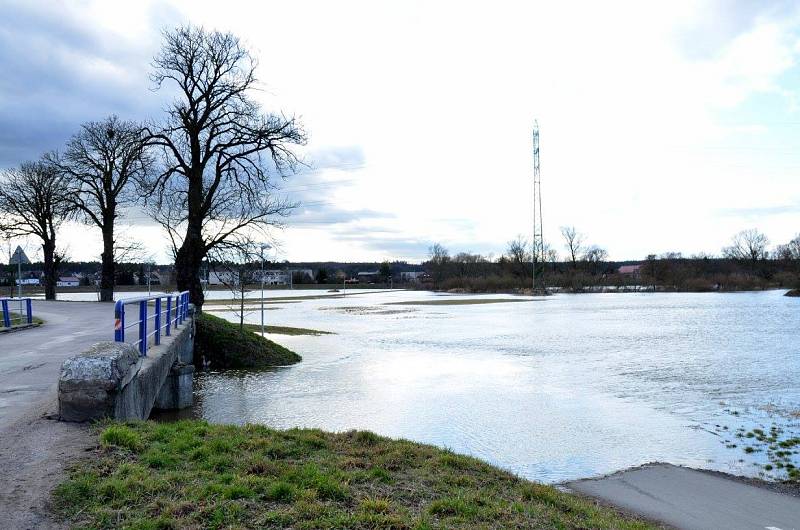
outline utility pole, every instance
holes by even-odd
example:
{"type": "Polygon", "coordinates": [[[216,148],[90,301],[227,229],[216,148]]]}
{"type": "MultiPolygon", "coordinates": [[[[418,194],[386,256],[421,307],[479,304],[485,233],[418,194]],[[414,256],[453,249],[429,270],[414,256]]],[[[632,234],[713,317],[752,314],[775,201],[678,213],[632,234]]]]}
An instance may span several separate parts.
{"type": "Polygon", "coordinates": [[[534,173],[533,177],[533,215],[532,262],[532,294],[536,294],[537,290],[546,295],[546,287],[544,281],[544,267],[542,267],[542,273],[538,279],[538,285],[536,270],[538,262],[544,263],[544,244],[542,224],[542,206],[541,193],[540,160],[539,129],[538,120],[535,120],[532,134],[533,164],[534,173]]]}
{"type": "Polygon", "coordinates": [[[260,245],[261,255],[261,332],[263,337],[265,333],[264,316],[264,285],[265,279],[264,277],[265,273],[264,269],[265,265],[264,251],[270,249],[271,245],[265,243],[260,245]]]}

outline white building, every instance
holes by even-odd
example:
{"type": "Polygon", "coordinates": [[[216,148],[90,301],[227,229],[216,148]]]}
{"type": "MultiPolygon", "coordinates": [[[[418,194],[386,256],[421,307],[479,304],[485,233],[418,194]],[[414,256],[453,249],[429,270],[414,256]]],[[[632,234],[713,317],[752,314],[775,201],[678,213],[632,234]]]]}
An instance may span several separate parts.
{"type": "Polygon", "coordinates": [[[265,270],[264,273],[264,283],[267,285],[287,285],[289,282],[289,276],[287,271],[277,270],[265,270]]]}
{"type": "Polygon", "coordinates": [[[80,284],[80,279],[74,276],[63,276],[58,279],[56,283],[57,287],[78,287],[80,284]]]}
{"type": "Polygon", "coordinates": [[[419,280],[425,273],[422,271],[408,271],[400,273],[400,277],[401,281],[410,282],[415,282],[419,280]]]}
{"type": "Polygon", "coordinates": [[[237,283],[238,278],[238,274],[234,271],[209,271],[208,276],[208,285],[232,285],[237,283]]]}

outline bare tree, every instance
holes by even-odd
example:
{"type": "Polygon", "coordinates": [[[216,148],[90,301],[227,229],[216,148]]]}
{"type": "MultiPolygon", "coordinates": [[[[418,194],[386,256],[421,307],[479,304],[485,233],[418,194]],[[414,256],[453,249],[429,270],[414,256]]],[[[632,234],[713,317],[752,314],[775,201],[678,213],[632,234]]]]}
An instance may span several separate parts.
{"type": "Polygon", "coordinates": [[[767,259],[769,240],[766,235],[760,232],[756,229],[748,229],[740,232],[733,236],[730,246],[723,248],[722,252],[724,257],[735,260],[748,261],[754,266],[760,261],[767,259]]]}
{"type": "Polygon", "coordinates": [[[161,151],[164,169],[149,182],[150,204],[154,218],[166,228],[173,244],[177,285],[180,290],[189,289],[192,302],[201,307],[204,299],[199,273],[203,259],[213,250],[237,243],[239,239],[280,224],[279,218],[288,214],[294,205],[276,196],[273,176],[284,177],[293,172],[299,162],[293,148],[306,142],[306,134],[296,119],[274,114],[263,114],[259,104],[249,96],[256,86],[256,61],[235,35],[186,26],[167,33],[161,52],[155,58],[152,79],[158,89],[169,83],[178,89],[180,95],[169,108],[166,121],[159,130],[149,130],[148,144],[161,151]]]}
{"type": "Polygon", "coordinates": [[[434,282],[434,287],[438,287],[444,276],[445,270],[451,259],[448,251],[444,246],[439,243],[434,243],[429,248],[429,257],[428,264],[431,270],[434,282]]]}
{"type": "Polygon", "coordinates": [[[259,259],[259,249],[256,243],[248,239],[235,246],[226,246],[224,250],[218,249],[212,250],[213,268],[222,282],[231,292],[234,298],[234,304],[229,306],[234,315],[238,317],[240,329],[244,329],[244,320],[252,311],[246,310],[246,293],[249,292],[248,286],[256,282],[256,271],[252,265],[259,259]]]}
{"type": "Polygon", "coordinates": [[[20,237],[35,236],[41,239],[44,265],[45,295],[46,300],[54,300],[59,257],[56,250],[56,237],[59,226],[70,214],[71,205],[67,198],[67,192],[63,177],[49,164],[41,162],[24,162],[19,168],[5,170],[0,185],[0,230],[8,237],[20,237]]]}
{"type": "Polygon", "coordinates": [[[531,253],[527,250],[528,242],[522,235],[518,235],[516,238],[508,242],[505,255],[514,275],[521,277],[529,274],[529,267],[532,257],[531,253]]]}
{"type": "Polygon", "coordinates": [[[775,251],[775,258],[786,261],[800,261],[800,233],[794,238],[786,244],[778,245],[775,251]]]}
{"type": "Polygon", "coordinates": [[[67,178],[70,193],[68,197],[80,219],[89,224],[96,225],[102,231],[103,247],[101,258],[100,301],[113,301],[115,270],[115,222],[120,207],[136,202],[135,184],[145,177],[151,162],[144,149],[142,126],[133,122],[120,120],[117,116],[111,116],[102,121],[83,123],[80,131],[71,138],[62,156],[52,152],[48,158],[67,178]]]}
{"type": "Polygon", "coordinates": [[[583,234],[579,233],[574,226],[563,226],[559,228],[565,241],[565,247],[568,253],[568,256],[573,265],[573,269],[577,267],[577,262],[583,254],[585,250],[584,243],[585,238],[583,234]]]}
{"type": "Polygon", "coordinates": [[[596,245],[591,245],[586,251],[584,258],[590,265],[592,274],[597,274],[599,270],[600,264],[607,260],[608,256],[608,252],[604,249],[596,245]]]}

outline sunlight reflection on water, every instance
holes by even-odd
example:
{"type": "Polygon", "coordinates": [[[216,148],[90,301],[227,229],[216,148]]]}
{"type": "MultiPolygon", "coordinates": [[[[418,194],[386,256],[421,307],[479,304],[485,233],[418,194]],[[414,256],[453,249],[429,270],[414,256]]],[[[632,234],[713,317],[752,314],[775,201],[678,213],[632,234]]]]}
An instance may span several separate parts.
{"type": "MultiPolygon", "coordinates": [[[[721,294],[621,294],[559,295],[526,303],[473,305],[383,306],[387,302],[443,299],[441,295],[422,292],[365,293],[272,306],[281,309],[265,313],[268,323],[333,331],[338,335],[271,337],[304,356],[302,364],[261,373],[230,372],[197,374],[195,414],[216,422],[257,422],[280,428],[303,426],[332,430],[367,429],[385,435],[436,444],[482,458],[529,478],[551,482],[607,473],[654,460],[744,474],[757,473],[752,461],[762,457],[724,448],[726,436],[716,425],[740,426],[775,421],[789,427],[797,423],[788,413],[800,410],[800,368],[798,332],[800,300],[782,297],[780,292],[721,294]],[[386,309],[415,309],[397,313],[386,309]]],[[[246,320],[257,324],[261,315],[252,311],[246,320]]],[[[232,313],[214,313],[233,319],[232,313]]]]}

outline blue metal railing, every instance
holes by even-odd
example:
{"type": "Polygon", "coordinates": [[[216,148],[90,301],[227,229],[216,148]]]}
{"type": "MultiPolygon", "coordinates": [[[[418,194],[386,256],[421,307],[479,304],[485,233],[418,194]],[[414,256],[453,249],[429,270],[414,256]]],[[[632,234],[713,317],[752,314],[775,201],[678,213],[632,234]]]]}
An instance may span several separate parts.
{"type": "Polygon", "coordinates": [[[31,298],[7,298],[0,298],[0,310],[2,311],[3,327],[8,328],[12,327],[12,325],[20,325],[23,320],[28,324],[33,324],[32,305],[31,298]],[[12,317],[9,307],[9,303],[19,303],[19,316],[12,317]],[[16,320],[21,322],[18,324],[12,324],[16,320]],[[23,304],[25,308],[24,315],[22,310],[23,304]]]}
{"type": "Polygon", "coordinates": [[[155,345],[160,345],[162,332],[169,337],[172,330],[184,322],[188,315],[189,299],[189,291],[184,292],[167,294],[161,293],[143,297],[120,299],[115,303],[115,311],[114,338],[115,342],[126,342],[126,329],[138,326],[137,340],[131,343],[139,348],[140,356],[145,357],[151,336],[155,345]],[[138,304],[138,320],[130,323],[126,322],[126,306],[138,304]],[[153,330],[148,333],[148,324],[149,320],[153,320],[153,330]],[[154,307],[152,314],[148,311],[152,301],[154,307]]]}

